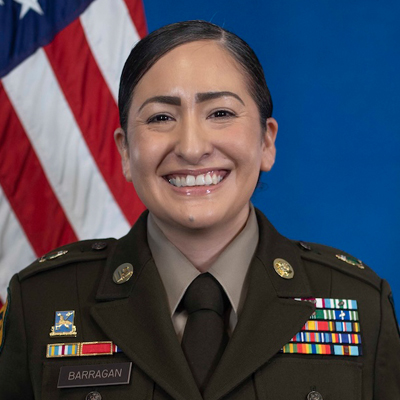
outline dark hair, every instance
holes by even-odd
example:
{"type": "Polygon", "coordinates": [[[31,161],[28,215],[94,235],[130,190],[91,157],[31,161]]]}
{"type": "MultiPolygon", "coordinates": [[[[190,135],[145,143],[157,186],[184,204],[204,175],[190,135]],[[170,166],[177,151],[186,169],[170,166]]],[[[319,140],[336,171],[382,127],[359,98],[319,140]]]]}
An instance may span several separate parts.
{"type": "Polygon", "coordinates": [[[127,129],[128,115],[135,87],[147,71],[165,54],[180,45],[201,40],[212,40],[217,42],[230,53],[242,68],[247,78],[248,89],[259,110],[261,127],[266,128],[266,121],[272,114],[272,99],[265,80],[263,69],[256,55],[247,43],[236,35],[218,26],[208,22],[195,20],[176,23],[165,26],[151,33],[138,42],[132,50],[125,63],[120,80],[118,103],[121,126],[126,135],[127,129]]]}

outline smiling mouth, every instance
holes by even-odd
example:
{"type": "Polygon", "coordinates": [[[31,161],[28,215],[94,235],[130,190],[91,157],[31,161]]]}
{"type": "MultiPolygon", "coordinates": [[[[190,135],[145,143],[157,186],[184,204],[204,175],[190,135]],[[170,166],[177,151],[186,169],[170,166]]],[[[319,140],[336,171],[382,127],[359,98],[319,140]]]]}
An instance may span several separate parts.
{"type": "Polygon", "coordinates": [[[228,172],[222,170],[216,172],[212,171],[202,174],[195,175],[189,174],[175,174],[167,175],[164,177],[172,186],[179,187],[209,186],[216,185],[222,181],[228,174],[228,172]]]}

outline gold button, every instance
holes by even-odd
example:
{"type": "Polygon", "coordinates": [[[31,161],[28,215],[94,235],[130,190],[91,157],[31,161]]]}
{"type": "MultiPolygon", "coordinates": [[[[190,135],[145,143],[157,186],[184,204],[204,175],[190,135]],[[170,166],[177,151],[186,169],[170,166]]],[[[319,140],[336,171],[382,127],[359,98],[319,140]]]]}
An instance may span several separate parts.
{"type": "Polygon", "coordinates": [[[114,272],[113,277],[113,281],[117,284],[121,284],[127,282],[133,275],[133,268],[132,264],[128,263],[124,263],[119,266],[114,272]]]}
{"type": "Polygon", "coordinates": [[[275,259],[273,264],[276,272],[279,276],[285,279],[292,279],[294,276],[294,271],[292,267],[286,260],[280,258],[276,258],[278,259],[275,259]]]}

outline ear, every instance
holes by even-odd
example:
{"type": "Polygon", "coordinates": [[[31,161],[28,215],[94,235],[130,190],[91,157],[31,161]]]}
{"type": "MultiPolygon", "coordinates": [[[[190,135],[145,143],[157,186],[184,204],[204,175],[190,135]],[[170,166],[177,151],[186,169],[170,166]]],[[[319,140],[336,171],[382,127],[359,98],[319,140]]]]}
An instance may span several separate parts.
{"type": "Polygon", "coordinates": [[[276,120],[272,117],[267,119],[265,132],[263,136],[262,150],[263,152],[260,170],[266,172],[270,171],[275,161],[276,151],[275,142],[278,130],[278,124],[276,120]]]}
{"type": "Polygon", "coordinates": [[[124,130],[121,128],[117,128],[114,133],[114,139],[118,150],[121,157],[122,168],[123,174],[128,182],[132,182],[130,167],[129,146],[126,138],[124,130]]]}

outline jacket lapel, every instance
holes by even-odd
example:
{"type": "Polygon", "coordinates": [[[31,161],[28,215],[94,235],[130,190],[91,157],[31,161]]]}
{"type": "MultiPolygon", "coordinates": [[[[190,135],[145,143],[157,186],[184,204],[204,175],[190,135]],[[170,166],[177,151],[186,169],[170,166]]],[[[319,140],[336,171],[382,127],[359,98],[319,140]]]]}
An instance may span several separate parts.
{"type": "MultiPolygon", "coordinates": [[[[118,240],[114,249],[108,260],[96,298],[101,302],[91,308],[92,316],[108,337],[117,344],[130,359],[171,396],[178,400],[198,400],[202,399],[188,366],[172,325],[164,288],[148,247],[146,235],[146,212],[138,221],[127,236],[118,240]],[[129,261],[134,266],[134,276],[127,282],[118,286],[112,281],[113,271],[120,265],[129,261]]],[[[308,279],[303,268],[301,259],[294,244],[279,234],[262,214],[257,211],[260,233],[260,240],[249,270],[248,281],[249,287],[246,301],[237,326],[224,354],[204,394],[205,400],[215,400],[227,394],[273,357],[302,327],[314,310],[314,306],[308,302],[299,302],[291,299],[295,297],[311,297],[308,279]],[[277,275],[273,267],[274,258],[283,258],[291,264],[295,271],[294,279],[286,280],[277,275]]]]}
{"type": "Polygon", "coordinates": [[[200,400],[201,397],[178,341],[172,324],[166,298],[165,291],[147,244],[146,233],[146,220],[147,214],[144,214],[127,236],[118,241],[113,253],[109,259],[97,295],[97,299],[105,301],[94,306],[91,311],[93,317],[107,336],[120,347],[125,354],[154,381],[175,399],[184,400],[189,399],[200,400]],[[113,282],[112,277],[114,271],[120,264],[130,262],[134,268],[134,276],[127,282],[118,286],[113,282]]]}
{"type": "Polygon", "coordinates": [[[248,280],[249,289],[244,307],[233,335],[221,360],[204,394],[205,400],[212,400],[220,398],[225,395],[271,359],[295,334],[299,332],[314,310],[312,303],[293,300],[294,297],[311,297],[308,280],[302,265],[302,261],[294,244],[279,234],[262,214],[257,212],[260,232],[260,241],[254,257],[250,266],[248,280]],[[282,258],[289,262],[295,271],[294,279],[289,280],[283,279],[275,271],[273,267],[274,258],[282,258]]]}

